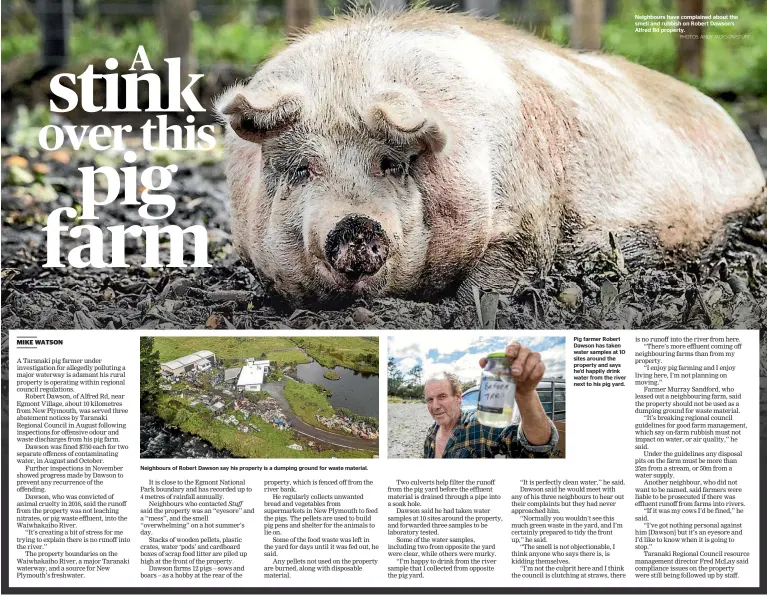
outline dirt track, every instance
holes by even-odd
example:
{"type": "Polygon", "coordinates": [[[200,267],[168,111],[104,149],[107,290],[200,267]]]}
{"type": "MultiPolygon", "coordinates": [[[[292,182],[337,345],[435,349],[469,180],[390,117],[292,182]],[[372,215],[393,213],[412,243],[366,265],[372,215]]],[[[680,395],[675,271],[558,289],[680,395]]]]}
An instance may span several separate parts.
{"type": "Polygon", "coordinates": [[[427,431],[434,421],[428,411],[424,402],[414,403],[388,403],[387,407],[388,439],[388,458],[423,458],[424,442],[427,431]]]}

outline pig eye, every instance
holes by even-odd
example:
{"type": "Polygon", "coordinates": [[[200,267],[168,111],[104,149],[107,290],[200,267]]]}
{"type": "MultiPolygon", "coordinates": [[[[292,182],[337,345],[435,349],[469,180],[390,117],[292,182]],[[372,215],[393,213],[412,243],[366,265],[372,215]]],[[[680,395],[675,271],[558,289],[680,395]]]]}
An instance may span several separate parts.
{"type": "Polygon", "coordinates": [[[381,175],[385,176],[389,176],[397,178],[401,178],[408,173],[407,163],[403,162],[397,162],[388,157],[383,157],[381,160],[380,167],[381,175]]]}
{"type": "Polygon", "coordinates": [[[309,180],[312,176],[312,171],[308,162],[303,162],[288,171],[290,185],[296,185],[301,184],[309,180]]]}
{"type": "Polygon", "coordinates": [[[308,165],[302,165],[295,170],[294,174],[295,178],[301,180],[308,179],[310,173],[308,165]]]}

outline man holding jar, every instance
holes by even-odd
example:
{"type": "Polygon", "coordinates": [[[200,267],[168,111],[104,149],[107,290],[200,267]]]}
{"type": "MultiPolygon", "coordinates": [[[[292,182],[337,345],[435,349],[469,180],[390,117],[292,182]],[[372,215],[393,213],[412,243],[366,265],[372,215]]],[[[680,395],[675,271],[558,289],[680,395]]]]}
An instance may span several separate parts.
{"type": "MultiPolygon", "coordinates": [[[[512,458],[525,457],[533,458],[548,457],[558,442],[558,432],[542,407],[536,388],[544,375],[545,366],[541,360],[541,355],[517,343],[510,343],[505,350],[512,376],[516,381],[516,403],[520,419],[503,428],[494,428],[480,424],[474,412],[462,413],[461,408],[462,386],[457,376],[447,373],[428,379],[423,388],[428,410],[435,422],[428,431],[424,445],[424,458],[493,458],[498,455],[505,455],[512,458]]],[[[487,362],[486,358],[481,358],[480,365],[483,369],[487,362]]]]}

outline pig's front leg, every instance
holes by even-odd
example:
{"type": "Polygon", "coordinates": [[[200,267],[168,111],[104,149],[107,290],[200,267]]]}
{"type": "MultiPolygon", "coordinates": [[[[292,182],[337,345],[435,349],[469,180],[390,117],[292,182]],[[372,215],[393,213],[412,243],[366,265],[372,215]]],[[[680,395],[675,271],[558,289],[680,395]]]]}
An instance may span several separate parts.
{"type": "Polygon", "coordinates": [[[467,306],[475,305],[474,287],[478,288],[481,294],[489,292],[495,292],[502,295],[513,296],[522,288],[530,285],[534,280],[547,273],[551,265],[551,259],[543,255],[532,255],[520,249],[517,245],[510,243],[500,243],[488,248],[468,276],[460,285],[456,296],[460,303],[467,306]]]}

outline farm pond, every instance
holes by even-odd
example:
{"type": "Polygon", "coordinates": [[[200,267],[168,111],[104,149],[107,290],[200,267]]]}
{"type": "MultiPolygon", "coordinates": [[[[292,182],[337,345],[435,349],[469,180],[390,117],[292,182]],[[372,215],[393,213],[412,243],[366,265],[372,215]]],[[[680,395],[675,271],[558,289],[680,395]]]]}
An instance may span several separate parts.
{"type": "Polygon", "coordinates": [[[378,418],[379,414],[378,394],[379,390],[379,376],[356,371],[339,366],[331,369],[323,367],[315,361],[304,364],[298,364],[294,373],[289,374],[305,383],[321,385],[332,392],[329,402],[334,409],[345,408],[355,414],[378,418]],[[330,380],[323,375],[329,370],[335,372],[340,378],[336,380],[330,380]]]}

